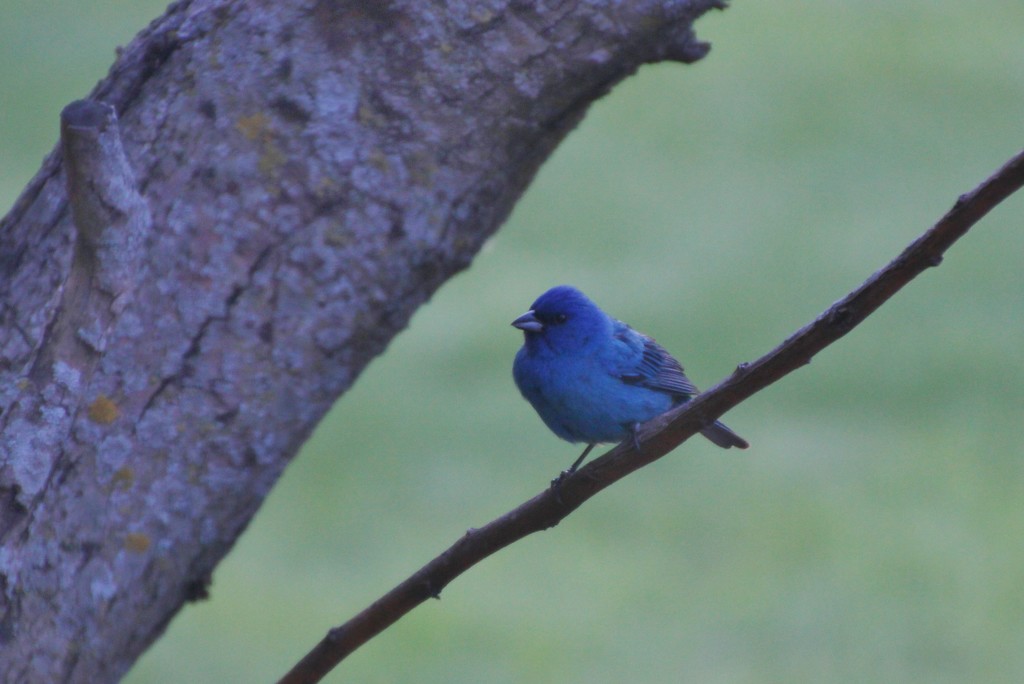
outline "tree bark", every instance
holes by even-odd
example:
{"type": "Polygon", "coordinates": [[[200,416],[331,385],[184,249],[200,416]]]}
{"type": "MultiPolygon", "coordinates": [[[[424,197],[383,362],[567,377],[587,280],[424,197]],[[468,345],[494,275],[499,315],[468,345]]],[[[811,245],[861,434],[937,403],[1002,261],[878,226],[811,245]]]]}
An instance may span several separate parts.
{"type": "Polygon", "coordinates": [[[35,682],[116,680],[157,637],[184,602],[203,597],[214,565],[227,553],[282,470],[326,411],[441,283],[464,267],[507,215],[538,167],[597,97],[645,63],[663,60],[695,61],[708,51],[691,31],[691,21],[720,3],[716,0],[636,0],[616,2],[252,0],[182,0],[129,44],[87,102],[70,105],[62,114],[62,140],[0,227],[0,680],[35,682]]]}

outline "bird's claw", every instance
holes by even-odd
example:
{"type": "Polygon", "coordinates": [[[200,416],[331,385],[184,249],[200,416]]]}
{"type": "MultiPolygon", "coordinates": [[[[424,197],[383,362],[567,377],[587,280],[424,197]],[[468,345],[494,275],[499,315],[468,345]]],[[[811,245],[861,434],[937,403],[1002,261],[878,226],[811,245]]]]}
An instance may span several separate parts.
{"type": "Polygon", "coordinates": [[[641,445],[640,440],[640,422],[633,424],[631,431],[632,443],[634,450],[638,453],[642,453],[641,445]]]}
{"type": "Polygon", "coordinates": [[[572,468],[567,470],[564,470],[555,478],[551,480],[550,486],[559,505],[563,504],[561,497],[561,487],[563,482],[571,477],[575,471],[572,468]]]}

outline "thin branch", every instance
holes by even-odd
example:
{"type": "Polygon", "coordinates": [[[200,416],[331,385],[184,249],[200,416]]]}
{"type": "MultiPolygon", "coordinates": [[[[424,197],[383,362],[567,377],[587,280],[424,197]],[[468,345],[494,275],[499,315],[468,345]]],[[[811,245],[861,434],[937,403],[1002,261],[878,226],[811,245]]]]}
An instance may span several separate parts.
{"type": "Polygon", "coordinates": [[[751,364],[741,364],[729,378],[686,404],[642,426],[639,452],[629,439],[562,482],[558,492],[549,489],[483,527],[470,530],[452,546],[342,626],[332,629],[278,684],[307,684],[317,682],[344,658],[428,598],[437,597],[447,584],[484,558],[523,537],[554,526],[593,495],[632,472],[660,458],[728,410],[798,368],[810,362],[814,355],[849,332],[917,275],[941,262],[944,253],[989,211],[1024,185],[1024,150],[973,191],[962,196],[943,218],[867,281],[770,352],[751,364]]]}

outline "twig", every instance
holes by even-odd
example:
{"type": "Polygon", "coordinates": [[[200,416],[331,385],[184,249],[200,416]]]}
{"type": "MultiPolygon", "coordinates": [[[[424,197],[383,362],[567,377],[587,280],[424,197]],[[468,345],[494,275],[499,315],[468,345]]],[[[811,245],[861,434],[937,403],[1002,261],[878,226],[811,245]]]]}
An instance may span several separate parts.
{"type": "Polygon", "coordinates": [[[428,598],[437,597],[448,583],[484,558],[523,537],[554,526],[593,495],[625,476],[666,454],[723,413],[794,370],[810,362],[813,356],[855,327],[921,272],[940,264],[944,253],[989,211],[1024,185],[1024,150],[978,187],[959,198],[951,210],[883,269],[770,352],[751,364],[741,364],[730,377],[686,404],[645,424],[640,431],[640,452],[627,440],[562,482],[557,497],[551,488],[483,527],[469,530],[460,540],[345,624],[335,628],[280,680],[279,684],[308,684],[320,681],[338,662],[428,598]]]}

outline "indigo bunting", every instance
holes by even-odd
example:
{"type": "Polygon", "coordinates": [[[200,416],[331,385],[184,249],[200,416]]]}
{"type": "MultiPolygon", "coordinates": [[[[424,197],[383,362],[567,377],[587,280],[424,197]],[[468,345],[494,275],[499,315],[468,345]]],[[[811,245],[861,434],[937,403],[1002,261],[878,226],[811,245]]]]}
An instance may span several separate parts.
{"type": "MultiPolygon", "coordinates": [[[[565,474],[573,473],[597,443],[619,442],[635,436],[638,425],[696,396],[700,392],[686,376],[680,363],[651,338],[609,316],[581,292],[572,286],[562,285],[548,290],[535,301],[530,310],[513,321],[511,325],[524,331],[525,342],[515,357],[512,375],[522,395],[532,405],[546,425],[559,437],[570,442],[589,445],[565,474]]],[[[722,448],[748,448],[748,443],[723,424],[717,421],[701,431],[702,435],[722,448]]]]}

